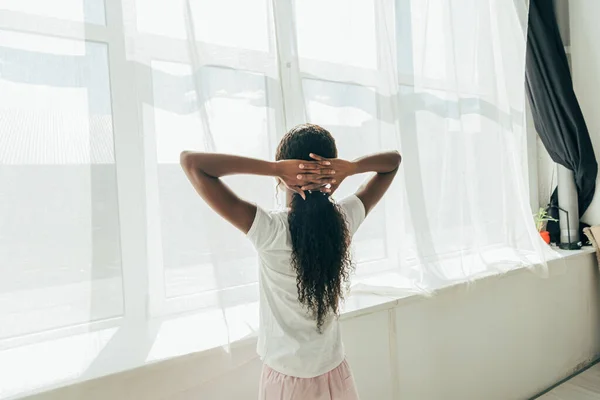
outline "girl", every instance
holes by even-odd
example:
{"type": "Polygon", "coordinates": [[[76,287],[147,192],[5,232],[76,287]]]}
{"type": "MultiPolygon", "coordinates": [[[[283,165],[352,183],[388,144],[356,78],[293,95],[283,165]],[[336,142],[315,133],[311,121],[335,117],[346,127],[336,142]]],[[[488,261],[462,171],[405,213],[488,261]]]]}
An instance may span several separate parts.
{"type": "Polygon", "coordinates": [[[382,197],[392,182],[401,161],[399,153],[395,151],[376,154],[350,161],[337,158],[336,142],[328,131],[316,125],[306,124],[295,127],[286,134],[278,145],[275,163],[230,155],[187,152],[181,153],[181,164],[196,191],[221,216],[246,234],[258,251],[259,260],[260,321],[258,352],[264,362],[259,393],[259,400],[285,400],[358,399],[353,378],[345,357],[338,320],[339,306],[352,266],[349,248],[351,238],[366,216],[382,197]],[[250,174],[274,177],[287,188],[288,209],[278,212],[268,212],[253,204],[237,197],[219,178],[233,174],[250,174]],[[374,176],[353,195],[337,203],[329,197],[349,175],[375,171],[374,176]]]}

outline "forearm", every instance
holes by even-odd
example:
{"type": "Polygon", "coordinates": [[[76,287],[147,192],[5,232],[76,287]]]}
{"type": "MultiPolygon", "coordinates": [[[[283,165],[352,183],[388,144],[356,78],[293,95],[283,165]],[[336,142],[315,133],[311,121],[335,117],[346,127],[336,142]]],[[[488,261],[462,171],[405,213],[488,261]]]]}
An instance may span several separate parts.
{"type": "Polygon", "coordinates": [[[375,172],[380,174],[384,174],[396,171],[400,165],[401,157],[397,151],[389,151],[374,154],[362,157],[355,160],[353,162],[355,166],[355,174],[358,174],[368,172],[375,172]]]}
{"type": "Polygon", "coordinates": [[[371,155],[359,159],[355,161],[357,173],[368,172],[377,172],[370,179],[363,184],[356,193],[357,197],[362,201],[367,215],[372,209],[381,199],[392,183],[398,170],[401,160],[400,154],[396,151],[391,151],[371,155]]]}
{"type": "Polygon", "coordinates": [[[181,164],[185,169],[198,170],[210,177],[215,178],[237,174],[246,174],[268,176],[276,176],[276,164],[272,162],[251,158],[225,154],[195,152],[183,151],[180,158],[181,164]]]}

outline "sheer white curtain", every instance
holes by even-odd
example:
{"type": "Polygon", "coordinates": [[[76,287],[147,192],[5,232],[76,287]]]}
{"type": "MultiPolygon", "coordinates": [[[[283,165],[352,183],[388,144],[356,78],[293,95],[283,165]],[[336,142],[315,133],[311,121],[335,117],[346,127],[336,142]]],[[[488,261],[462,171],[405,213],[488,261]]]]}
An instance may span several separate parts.
{"type": "MultiPolygon", "coordinates": [[[[278,139],[292,126],[308,121],[325,126],[336,138],[341,158],[352,158],[383,149],[399,149],[404,157],[398,179],[355,237],[356,280],[354,290],[381,293],[429,292],[441,286],[543,260],[541,243],[532,222],[526,182],[523,86],[527,0],[143,0],[60,0],[10,0],[0,2],[0,349],[54,329],[99,323],[116,317],[141,321],[185,311],[202,310],[212,328],[203,329],[205,347],[217,346],[250,335],[256,329],[257,267],[254,251],[242,235],[215,214],[196,196],[177,163],[181,149],[227,152],[273,160],[278,139]]],[[[253,177],[235,177],[227,180],[238,194],[269,209],[283,204],[272,180],[253,177]]],[[[353,177],[338,190],[338,199],[353,192],[365,177],[353,177]]],[[[147,360],[160,358],[160,346],[154,347],[147,360]]]]}
{"type": "MultiPolygon", "coordinates": [[[[370,1],[235,1],[213,2],[181,1],[178,8],[172,3],[138,0],[126,31],[130,44],[128,55],[150,69],[150,82],[142,80],[147,97],[140,99],[148,108],[142,124],[147,144],[147,180],[149,199],[151,281],[165,291],[164,299],[150,294],[158,312],[200,307],[227,308],[256,301],[256,264],[252,248],[237,231],[210,211],[197,197],[176,165],[182,148],[234,153],[272,159],[278,139],[293,125],[307,121],[323,125],[336,136],[341,157],[352,158],[382,149],[398,148],[405,158],[398,181],[355,238],[358,289],[379,292],[427,291],[451,283],[528,264],[540,250],[539,239],[532,225],[522,159],[525,155],[523,81],[527,3],[486,0],[370,1]]],[[[279,205],[273,182],[265,179],[240,177],[229,181],[241,195],[271,209],[279,205]]],[[[364,177],[354,177],[337,192],[338,199],[354,191],[364,177]]]]}

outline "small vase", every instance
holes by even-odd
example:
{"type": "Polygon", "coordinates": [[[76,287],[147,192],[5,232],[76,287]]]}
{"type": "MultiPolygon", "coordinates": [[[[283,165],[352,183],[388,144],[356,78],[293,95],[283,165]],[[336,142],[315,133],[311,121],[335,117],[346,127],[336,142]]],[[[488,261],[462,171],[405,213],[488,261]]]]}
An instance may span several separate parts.
{"type": "Polygon", "coordinates": [[[544,241],[545,243],[549,244],[550,242],[550,235],[548,231],[539,231],[540,235],[544,241]]]}

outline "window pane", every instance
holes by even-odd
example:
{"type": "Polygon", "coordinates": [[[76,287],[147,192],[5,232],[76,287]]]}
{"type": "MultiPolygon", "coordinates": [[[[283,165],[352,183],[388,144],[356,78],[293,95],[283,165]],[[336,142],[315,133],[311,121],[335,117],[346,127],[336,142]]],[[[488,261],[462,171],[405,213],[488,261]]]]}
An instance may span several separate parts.
{"type": "MultiPolygon", "coordinates": [[[[442,254],[467,248],[483,238],[488,244],[501,239],[500,230],[493,227],[501,225],[504,211],[503,200],[506,187],[503,182],[507,165],[503,151],[502,129],[494,119],[499,117],[498,111],[480,99],[451,92],[400,86],[402,117],[404,121],[412,120],[415,125],[405,135],[415,135],[418,159],[421,167],[419,171],[424,197],[428,200],[424,206],[426,217],[431,223],[429,233],[436,244],[436,252],[442,254]],[[484,232],[471,233],[469,229],[480,229],[482,223],[492,227],[484,232]]],[[[419,233],[425,233],[425,226],[419,233]]]]}
{"type": "Polygon", "coordinates": [[[58,39],[0,31],[0,108],[0,339],[53,328],[116,316],[122,313],[122,287],[119,224],[108,72],[107,47],[103,44],[58,39]]]}
{"type": "Polygon", "coordinates": [[[372,69],[377,68],[377,55],[374,2],[370,0],[297,0],[295,4],[297,27],[299,57],[372,69]]]}
{"type": "Polygon", "coordinates": [[[211,0],[197,0],[192,2],[194,19],[196,30],[196,39],[226,46],[264,51],[268,51],[269,47],[268,36],[268,23],[267,0],[221,0],[217,1],[211,0]]]}
{"type": "MultiPolygon", "coordinates": [[[[302,82],[307,101],[309,118],[312,123],[318,124],[329,130],[335,138],[338,149],[339,156],[348,159],[353,159],[368,153],[380,150],[380,139],[378,131],[376,92],[371,88],[355,85],[307,79],[302,82]]],[[[354,240],[358,262],[371,261],[384,258],[386,254],[385,243],[385,207],[377,207],[358,232],[354,240]]],[[[365,176],[354,176],[347,179],[334,196],[340,199],[351,194],[360,186],[365,176]]]]}
{"type": "MultiPolygon", "coordinates": [[[[224,301],[231,305],[249,293],[253,297],[256,293],[257,272],[255,252],[244,236],[212,211],[196,194],[178,165],[179,154],[183,149],[200,150],[213,150],[263,158],[271,157],[273,145],[270,141],[265,76],[258,74],[214,67],[204,68],[195,75],[202,89],[209,131],[201,123],[199,102],[191,66],[164,62],[153,62],[154,123],[157,147],[159,203],[165,287],[166,297],[176,297],[196,293],[207,293],[219,289],[233,288],[215,297],[206,296],[207,302],[224,301]]],[[[274,182],[263,177],[228,177],[227,182],[240,195],[269,208],[275,206],[274,182]]]]}
{"type": "Polygon", "coordinates": [[[457,84],[459,88],[466,91],[480,93],[492,90],[493,83],[497,81],[492,75],[494,71],[494,59],[492,42],[489,9],[486,3],[476,0],[454,0],[451,10],[453,45],[454,54],[452,59],[456,73],[457,84]]]}
{"type": "Polygon", "coordinates": [[[50,1],[46,0],[3,0],[0,4],[0,10],[5,10],[16,11],[31,14],[38,16],[62,19],[77,22],[83,22],[101,25],[105,25],[105,17],[104,0],[54,0],[50,1]]]}
{"type": "MultiPolygon", "coordinates": [[[[431,0],[426,2],[411,0],[410,7],[411,40],[399,40],[400,46],[408,46],[400,49],[399,59],[407,58],[413,61],[408,71],[401,70],[400,74],[408,74],[427,79],[442,80],[448,78],[447,64],[449,51],[446,37],[448,33],[448,11],[443,0],[431,0]]],[[[401,7],[398,12],[407,12],[406,7],[401,7]]],[[[406,63],[400,62],[401,67],[407,67],[406,63]]]]}
{"type": "Polygon", "coordinates": [[[494,70],[490,32],[489,9],[486,3],[475,0],[454,0],[449,3],[444,0],[396,0],[396,39],[398,46],[398,69],[401,82],[440,88],[446,87],[456,89],[466,93],[482,93],[490,90],[489,86],[494,80],[490,75],[494,70]]]}
{"type": "Polygon", "coordinates": [[[199,114],[199,102],[195,90],[191,67],[185,64],[157,61],[152,61],[153,104],[154,122],[156,137],[157,160],[159,164],[178,164],[180,152],[185,149],[204,150],[202,126],[199,114]]]}
{"type": "Polygon", "coordinates": [[[263,51],[269,51],[269,21],[267,0],[193,0],[185,1],[179,0],[167,2],[162,0],[136,0],[136,6],[137,26],[139,31],[179,39],[187,39],[192,33],[195,39],[201,41],[225,46],[263,51]],[[192,19],[187,17],[191,11],[192,19]]]}

